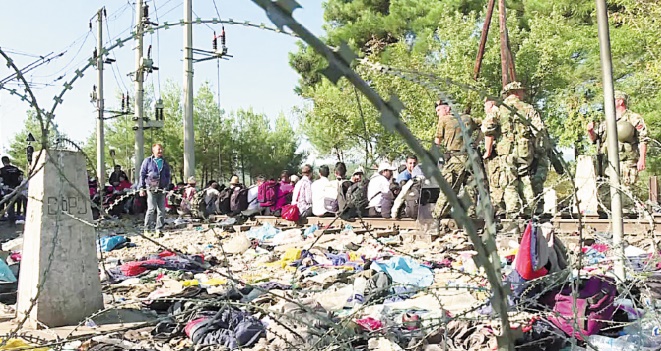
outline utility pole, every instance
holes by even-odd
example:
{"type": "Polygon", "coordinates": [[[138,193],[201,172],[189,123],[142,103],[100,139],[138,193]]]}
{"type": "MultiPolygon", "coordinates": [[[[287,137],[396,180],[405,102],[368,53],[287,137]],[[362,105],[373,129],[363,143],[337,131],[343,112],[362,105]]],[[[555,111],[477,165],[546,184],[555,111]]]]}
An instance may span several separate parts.
{"type": "Polygon", "coordinates": [[[144,33],[143,8],[143,0],[137,0],[136,5],[136,55],[135,88],[136,92],[135,103],[135,115],[133,119],[138,123],[135,128],[135,143],[134,182],[139,184],[140,170],[144,157],[144,122],[143,99],[144,93],[143,84],[144,78],[143,55],[143,37],[144,33]]]}
{"type": "Polygon", "coordinates": [[[623,261],[624,249],[622,245],[623,231],[622,206],[620,187],[620,176],[617,130],[612,70],[611,51],[608,20],[607,5],[605,0],[596,0],[596,4],[598,25],[598,33],[600,48],[600,55],[602,71],[602,78],[604,90],[604,107],[607,130],[607,139],[608,163],[606,171],[609,175],[610,185],[612,222],[611,225],[613,233],[613,242],[616,252],[614,259],[614,264],[615,274],[622,283],[625,279],[625,274],[623,261]]]}
{"type": "Polygon", "coordinates": [[[99,188],[99,193],[102,199],[104,195],[106,177],[105,160],[104,118],[103,71],[104,60],[103,57],[103,42],[102,38],[103,24],[103,14],[106,9],[102,8],[97,11],[97,22],[98,26],[97,41],[97,71],[98,75],[97,110],[98,114],[97,119],[97,172],[99,188]]]}
{"type": "Polygon", "coordinates": [[[183,116],[184,138],[184,180],[195,175],[195,160],[194,137],[193,110],[193,46],[192,19],[192,0],[184,0],[184,20],[185,22],[184,29],[184,97],[183,116]]]}

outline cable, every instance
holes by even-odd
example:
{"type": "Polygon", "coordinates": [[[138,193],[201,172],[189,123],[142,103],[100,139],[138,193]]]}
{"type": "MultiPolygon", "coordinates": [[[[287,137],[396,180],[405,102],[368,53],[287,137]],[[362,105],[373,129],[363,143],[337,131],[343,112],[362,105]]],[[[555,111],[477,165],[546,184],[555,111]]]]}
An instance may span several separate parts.
{"type": "MultiPolygon", "coordinates": [[[[80,40],[84,37],[82,44],[80,46],[72,58],[59,70],[51,74],[40,76],[34,76],[31,78],[47,78],[55,76],[68,69],[75,59],[76,59],[87,42],[92,31],[87,31],[86,34],[82,35],[68,46],[60,52],[66,53],[72,47],[80,40]]],[[[67,74],[65,74],[58,78],[54,80],[56,81],[60,79],[67,74]]]]}
{"type": "Polygon", "coordinates": [[[218,8],[216,4],[216,1],[214,0],[212,0],[213,2],[214,7],[217,14],[219,21],[221,17],[222,16],[220,16],[218,8]]]}
{"type": "MultiPolygon", "coordinates": [[[[156,58],[159,63],[161,62],[160,59],[160,37],[159,32],[161,31],[156,31],[156,40],[157,44],[156,53],[156,58]]],[[[161,77],[160,73],[161,71],[160,68],[157,72],[158,95],[160,99],[161,91],[161,77]]],[[[154,6],[154,12],[156,19],[156,23],[160,24],[156,2],[156,0],[153,0],[154,6]]],[[[172,0],[167,0],[166,5],[167,3],[172,0]]],[[[153,74],[152,76],[152,85],[153,83],[153,74]]]]}
{"type": "MultiPolygon", "coordinates": [[[[208,23],[204,23],[211,31],[215,31],[208,23]]],[[[197,14],[194,10],[193,13],[195,16],[199,18],[201,16],[197,15],[197,14]]]]}
{"type": "MultiPolygon", "coordinates": [[[[128,89],[124,81],[122,76],[119,71],[119,68],[115,67],[117,65],[111,64],[111,70],[115,79],[116,83],[124,89],[123,91],[128,91],[128,89]],[[120,78],[117,77],[119,76],[120,78]]],[[[108,39],[107,41],[109,46],[113,42],[110,38],[110,32],[109,27],[108,20],[106,20],[106,31],[108,39]]],[[[118,63],[116,55],[113,50],[108,54],[112,54],[114,61],[118,63]]]]}

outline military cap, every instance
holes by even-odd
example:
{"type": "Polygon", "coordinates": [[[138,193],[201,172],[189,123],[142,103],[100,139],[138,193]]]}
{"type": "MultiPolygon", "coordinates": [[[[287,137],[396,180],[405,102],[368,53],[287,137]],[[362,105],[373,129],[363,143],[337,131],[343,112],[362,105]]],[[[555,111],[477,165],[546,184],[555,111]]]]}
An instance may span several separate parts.
{"type": "Polygon", "coordinates": [[[614,94],[614,98],[615,100],[619,99],[623,99],[625,103],[628,103],[629,96],[624,92],[620,91],[615,91],[614,94]]]}
{"type": "Polygon", "coordinates": [[[503,94],[505,94],[515,90],[524,90],[524,89],[521,83],[517,81],[515,81],[508,83],[503,89],[503,94]]]}

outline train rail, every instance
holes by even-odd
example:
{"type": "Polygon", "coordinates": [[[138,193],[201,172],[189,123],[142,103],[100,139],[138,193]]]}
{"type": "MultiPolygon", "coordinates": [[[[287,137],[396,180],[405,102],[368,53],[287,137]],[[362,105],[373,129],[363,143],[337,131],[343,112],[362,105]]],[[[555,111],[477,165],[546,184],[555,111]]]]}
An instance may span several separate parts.
{"type": "MultiPolygon", "coordinates": [[[[401,219],[365,218],[361,220],[347,221],[330,217],[309,217],[300,224],[304,226],[316,225],[320,228],[329,228],[340,230],[348,225],[354,228],[362,228],[364,223],[368,228],[380,231],[395,231],[406,230],[411,231],[428,229],[432,221],[418,221],[411,219],[401,219]]],[[[624,234],[637,235],[650,235],[661,234],[661,215],[656,215],[652,217],[635,219],[624,219],[624,234]]],[[[251,227],[268,223],[277,227],[296,227],[294,223],[272,216],[256,216],[234,229],[246,230],[251,227]]],[[[607,219],[601,219],[587,216],[582,219],[583,228],[587,232],[609,232],[611,227],[611,221],[607,219]]],[[[556,228],[556,232],[562,234],[571,234],[579,230],[579,219],[570,219],[555,217],[550,220],[551,224],[556,228]]],[[[440,222],[444,230],[454,230],[459,228],[453,219],[445,219],[440,222]]],[[[210,216],[209,225],[217,225],[225,220],[228,216],[210,216]]],[[[501,220],[502,228],[511,228],[512,220],[501,220]]],[[[484,220],[476,219],[475,222],[478,227],[484,227],[484,220]]]]}

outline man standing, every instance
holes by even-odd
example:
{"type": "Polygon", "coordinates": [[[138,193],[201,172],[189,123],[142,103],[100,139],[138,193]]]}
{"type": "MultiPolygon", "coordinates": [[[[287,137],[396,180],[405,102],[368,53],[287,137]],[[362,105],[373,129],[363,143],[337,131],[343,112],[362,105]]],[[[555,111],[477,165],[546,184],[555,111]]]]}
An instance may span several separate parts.
{"type": "Polygon", "coordinates": [[[387,194],[390,190],[390,181],[393,177],[393,173],[396,168],[386,162],[382,162],[379,166],[376,174],[371,178],[367,188],[367,198],[369,202],[368,207],[368,217],[381,217],[381,203],[383,198],[383,194],[387,194]]]}
{"type": "Polygon", "coordinates": [[[503,197],[507,218],[518,217],[523,202],[525,215],[530,215],[533,211],[534,194],[530,178],[530,169],[534,155],[534,146],[535,136],[530,125],[534,125],[533,121],[540,119],[539,115],[532,106],[522,101],[523,89],[520,82],[511,82],[505,86],[503,92],[506,96],[503,106],[494,110],[492,114],[488,115],[481,128],[485,136],[486,153],[484,159],[494,158],[489,162],[491,168],[493,163],[499,169],[498,184],[503,191],[503,197]],[[494,149],[487,147],[495,144],[495,155],[492,155],[494,149]],[[516,114],[510,110],[515,110],[516,114]]]}
{"type": "MultiPolygon", "coordinates": [[[[458,194],[463,185],[464,190],[470,197],[471,203],[467,214],[472,217],[475,216],[475,205],[477,201],[477,192],[475,186],[471,185],[473,182],[473,174],[467,168],[467,164],[468,158],[466,148],[472,146],[464,144],[469,140],[464,140],[458,119],[452,115],[450,106],[444,101],[440,100],[436,102],[436,113],[438,117],[438,124],[436,134],[435,143],[443,149],[445,162],[441,172],[444,177],[452,187],[454,192],[458,194]]],[[[435,206],[433,213],[434,218],[448,217],[450,213],[447,196],[441,192],[435,206]]],[[[478,123],[470,116],[465,114],[460,117],[464,125],[471,135],[477,129],[478,123]]]]}
{"type": "MultiPolygon", "coordinates": [[[[23,173],[20,169],[15,166],[11,164],[9,157],[3,156],[1,160],[3,166],[0,170],[0,177],[4,186],[4,190],[7,195],[12,192],[19,186],[23,180],[23,173]]],[[[22,196],[20,192],[17,195],[16,201],[12,205],[7,212],[9,216],[9,220],[13,223],[16,218],[13,217],[16,215],[21,216],[20,212],[13,211],[18,207],[20,210],[19,203],[23,202],[21,198],[22,196]]]]}
{"type": "MultiPolygon", "coordinates": [[[[618,148],[620,163],[620,169],[621,185],[624,192],[631,193],[631,187],[637,180],[639,172],[645,170],[646,166],[646,160],[647,144],[649,140],[648,131],[645,123],[642,117],[628,109],[628,95],[620,91],[615,91],[615,98],[617,129],[618,148]]],[[[593,121],[587,124],[587,131],[589,139],[594,143],[601,140],[601,152],[605,154],[607,151],[607,144],[606,125],[603,121],[595,131],[593,121]]],[[[630,197],[626,195],[622,197],[623,203],[626,207],[630,207],[632,204],[630,197]]],[[[609,186],[602,186],[602,194],[607,195],[609,190],[609,186]]],[[[601,200],[609,203],[605,197],[601,200]]],[[[602,165],[605,170],[606,164],[602,165]]]]}
{"type": "Polygon", "coordinates": [[[292,198],[292,204],[297,205],[301,218],[309,217],[312,213],[312,201],[311,182],[310,178],[312,174],[312,167],[307,164],[302,167],[301,174],[302,172],[302,177],[295,185],[292,198]]]}
{"type": "Polygon", "coordinates": [[[110,174],[109,181],[111,185],[115,183],[116,182],[120,182],[119,177],[122,176],[126,179],[128,179],[126,173],[122,170],[120,165],[115,165],[114,167],[114,171],[110,174]]]}
{"type": "Polygon", "coordinates": [[[154,144],[152,148],[152,156],[144,160],[141,166],[139,182],[140,196],[147,196],[147,210],[144,225],[145,234],[147,234],[154,228],[159,236],[164,226],[165,216],[165,191],[171,180],[171,173],[169,165],[163,158],[163,148],[161,144],[154,144]],[[156,221],[154,224],[154,215],[156,215],[156,221]]]}

